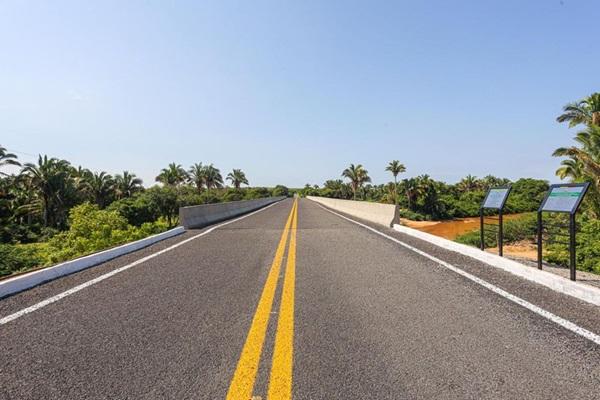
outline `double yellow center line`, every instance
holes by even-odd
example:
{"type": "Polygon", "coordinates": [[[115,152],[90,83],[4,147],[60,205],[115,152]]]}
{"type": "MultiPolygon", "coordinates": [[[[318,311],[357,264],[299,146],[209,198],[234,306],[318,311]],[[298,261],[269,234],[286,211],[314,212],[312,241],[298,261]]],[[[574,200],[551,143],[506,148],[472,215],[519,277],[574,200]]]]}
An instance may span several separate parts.
{"type": "Polygon", "coordinates": [[[226,398],[228,400],[250,400],[253,396],[253,390],[266,335],[268,323],[272,308],[282,263],[289,235],[289,246],[284,280],[279,311],[268,391],[268,400],[288,400],[292,398],[293,346],[295,274],[297,218],[297,200],[295,200],[289,215],[280,240],[264,287],[244,345],[226,398]]]}

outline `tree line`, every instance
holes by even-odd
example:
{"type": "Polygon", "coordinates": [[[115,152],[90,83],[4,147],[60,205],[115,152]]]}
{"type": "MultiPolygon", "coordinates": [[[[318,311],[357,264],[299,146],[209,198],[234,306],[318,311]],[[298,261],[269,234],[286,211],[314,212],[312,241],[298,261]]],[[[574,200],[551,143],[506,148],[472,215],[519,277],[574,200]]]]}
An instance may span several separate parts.
{"type": "MultiPolygon", "coordinates": [[[[428,174],[399,180],[398,176],[406,171],[405,166],[395,159],[387,165],[386,170],[392,174],[393,182],[374,186],[366,169],[360,164],[350,164],[340,175],[348,181],[340,179],[327,180],[322,186],[307,184],[300,192],[304,195],[309,195],[400,204],[402,216],[416,220],[477,216],[486,191],[491,187],[512,183],[513,189],[506,206],[508,213],[536,211],[549,188],[548,181],[523,177],[514,182],[490,175],[483,178],[468,175],[454,185],[434,180],[428,174]]],[[[578,183],[589,182],[590,188],[577,219],[578,232],[577,239],[577,264],[579,269],[600,273],[600,162],[600,93],[594,93],[584,98],[565,105],[562,113],[555,119],[560,123],[568,123],[570,128],[579,128],[572,145],[556,149],[552,156],[564,158],[555,173],[560,179],[578,183]]],[[[516,220],[507,221],[505,228],[505,243],[527,241],[534,245],[537,229],[536,214],[530,213],[516,220]]],[[[553,263],[567,265],[569,261],[568,245],[560,243],[552,243],[545,247],[544,259],[553,263]]],[[[480,236],[477,231],[458,238],[463,243],[479,246],[480,236]]],[[[548,218],[557,225],[565,223],[565,215],[551,214],[548,218]]],[[[489,235],[485,237],[487,247],[496,246],[496,235],[489,235]]]]}
{"type": "MultiPolygon", "coordinates": [[[[142,180],[128,170],[114,176],[103,171],[97,172],[80,166],[76,167],[66,160],[40,155],[36,162],[21,164],[17,156],[0,145],[0,243],[25,243],[45,240],[57,232],[68,229],[70,209],[85,203],[95,204],[100,210],[116,210],[133,225],[140,226],[145,223],[164,219],[170,227],[176,223],[179,206],[183,206],[270,196],[275,189],[241,187],[250,183],[242,169],[233,169],[224,179],[219,169],[212,164],[195,163],[186,170],[179,164],[173,163],[162,169],[155,179],[159,186],[144,188],[142,180]],[[19,169],[17,173],[10,174],[6,172],[8,166],[19,169]],[[232,187],[225,187],[227,181],[232,187]]],[[[287,194],[287,188],[281,186],[274,192],[287,194]]]]}
{"type": "MultiPolygon", "coordinates": [[[[180,164],[170,163],[167,168],[162,169],[159,175],[154,179],[159,182],[165,185],[175,186],[188,183],[194,185],[200,193],[204,189],[210,190],[214,188],[222,188],[224,182],[220,170],[212,164],[204,165],[201,163],[194,163],[187,172],[180,164]]],[[[240,169],[234,169],[227,175],[226,180],[230,182],[235,189],[240,189],[241,185],[249,185],[249,182],[244,172],[240,169]]]]}
{"type": "MultiPolygon", "coordinates": [[[[182,206],[274,196],[285,196],[293,192],[281,185],[271,188],[251,187],[243,171],[235,168],[223,179],[220,170],[212,164],[195,163],[186,170],[179,164],[171,163],[156,176],[155,181],[161,184],[145,189],[140,178],[128,171],[114,175],[73,166],[68,161],[40,155],[37,162],[21,164],[15,155],[0,145],[0,275],[41,265],[46,265],[146,236],[171,227],[177,223],[178,208],[182,206]],[[19,168],[18,173],[8,174],[5,167],[19,168]],[[225,187],[225,182],[231,183],[232,187],[225,187]]],[[[512,183],[513,191],[507,203],[507,212],[524,212],[536,210],[548,188],[548,182],[524,177],[514,182],[490,175],[483,178],[468,175],[454,185],[438,181],[427,175],[398,179],[408,169],[397,160],[393,160],[385,168],[393,178],[388,184],[373,185],[366,167],[360,164],[351,164],[341,172],[340,178],[327,180],[322,186],[308,184],[297,192],[301,194],[399,204],[403,217],[414,219],[445,219],[478,215],[479,205],[488,188],[512,183]]],[[[578,236],[578,262],[584,269],[600,272],[600,191],[600,93],[595,93],[578,101],[565,105],[557,121],[578,129],[572,145],[557,149],[553,155],[564,158],[556,172],[558,177],[574,182],[590,182],[590,189],[578,220],[581,232],[578,236]]],[[[534,219],[529,217],[516,225],[514,238],[529,239],[535,233],[534,219]]],[[[563,245],[549,245],[549,261],[567,263],[569,253],[563,245]]],[[[475,235],[465,241],[474,243],[480,239],[475,235]]]]}
{"type": "Polygon", "coordinates": [[[311,195],[344,199],[351,199],[396,204],[400,206],[401,216],[416,220],[439,220],[463,217],[478,216],[479,206],[489,188],[513,183],[513,190],[507,206],[507,211],[513,213],[527,212],[536,210],[549,186],[547,181],[529,178],[523,178],[513,182],[508,179],[489,175],[481,179],[469,174],[456,184],[450,184],[432,179],[428,174],[398,180],[398,176],[406,171],[406,167],[396,159],[387,164],[386,170],[392,174],[393,181],[386,184],[373,185],[366,169],[360,164],[352,164],[342,171],[341,178],[347,178],[347,183],[340,179],[327,180],[322,187],[307,184],[300,192],[304,195],[311,195]]]}
{"type": "MultiPolygon", "coordinates": [[[[340,179],[327,180],[322,186],[307,184],[300,192],[305,195],[315,195],[345,199],[363,200],[399,204],[402,208],[403,215],[415,219],[445,219],[478,215],[479,206],[487,190],[491,187],[513,183],[513,190],[507,205],[507,212],[524,212],[537,210],[549,186],[546,180],[523,178],[513,182],[508,179],[488,175],[481,179],[469,174],[456,184],[450,184],[432,179],[429,175],[424,175],[398,180],[399,175],[406,172],[406,167],[397,160],[392,160],[385,169],[392,174],[393,182],[374,186],[368,172],[362,164],[350,164],[340,175],[348,181],[340,179]]],[[[573,145],[559,148],[552,154],[556,157],[565,157],[556,172],[557,177],[574,182],[590,182],[590,191],[584,203],[584,214],[597,218],[600,213],[600,93],[594,93],[578,101],[569,103],[563,107],[563,112],[555,119],[560,123],[568,123],[570,127],[583,127],[575,136],[573,145]]]]}

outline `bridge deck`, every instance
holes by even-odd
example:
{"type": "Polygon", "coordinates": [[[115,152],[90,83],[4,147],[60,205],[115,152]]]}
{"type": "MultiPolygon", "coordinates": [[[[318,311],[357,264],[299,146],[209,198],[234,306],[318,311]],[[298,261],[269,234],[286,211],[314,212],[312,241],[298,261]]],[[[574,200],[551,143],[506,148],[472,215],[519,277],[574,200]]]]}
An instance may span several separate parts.
{"type": "MultiPolygon", "coordinates": [[[[177,246],[171,247],[204,231],[194,231],[0,301],[0,319],[58,295],[65,296],[0,326],[0,399],[128,398],[220,399],[244,392],[242,381],[250,384],[251,395],[263,398],[286,398],[285,387],[289,384],[295,399],[508,398],[597,399],[600,385],[600,346],[536,313],[390,240],[331,213],[309,200],[300,200],[295,213],[292,200],[287,200],[177,246]],[[68,295],[64,292],[165,248],[169,251],[68,295]],[[279,260],[275,252],[285,236],[284,251],[279,260]],[[286,368],[285,354],[292,354],[293,370],[286,368]],[[252,371],[252,357],[260,357],[256,371],[252,371]],[[272,283],[273,303],[266,300],[272,283]],[[260,332],[261,323],[267,328],[263,336],[260,332]]],[[[600,309],[489,267],[477,261],[381,227],[375,228],[592,332],[600,332],[600,309]]]]}

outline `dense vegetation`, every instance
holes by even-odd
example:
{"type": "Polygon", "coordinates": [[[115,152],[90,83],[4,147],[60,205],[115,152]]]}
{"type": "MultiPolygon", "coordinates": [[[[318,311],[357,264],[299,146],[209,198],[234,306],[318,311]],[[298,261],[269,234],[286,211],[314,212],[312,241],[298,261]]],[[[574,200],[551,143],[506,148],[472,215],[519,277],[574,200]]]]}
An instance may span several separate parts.
{"type": "MultiPolygon", "coordinates": [[[[532,212],[537,210],[548,188],[548,181],[525,178],[514,181],[489,175],[481,179],[468,175],[455,185],[434,180],[427,175],[398,180],[398,175],[407,171],[404,165],[395,160],[386,167],[393,177],[394,181],[386,184],[372,185],[368,172],[361,164],[352,164],[340,174],[347,182],[340,179],[327,180],[322,187],[308,184],[300,190],[301,194],[346,199],[353,199],[394,204],[399,203],[401,216],[415,220],[440,220],[479,215],[479,207],[488,188],[511,183],[513,189],[506,206],[507,213],[529,213],[520,219],[507,221],[505,225],[505,243],[513,243],[523,241],[534,243],[537,230],[536,215],[532,212]]],[[[577,260],[579,269],[600,273],[600,175],[600,93],[595,93],[579,101],[567,104],[556,121],[580,128],[574,137],[575,145],[557,149],[553,155],[564,158],[556,172],[557,177],[573,182],[590,182],[590,188],[577,219],[579,233],[577,239],[578,245],[577,260]]],[[[568,264],[568,246],[556,243],[547,246],[545,257],[548,261],[564,265],[568,264]]],[[[476,246],[480,245],[479,231],[460,236],[457,241],[476,246]]],[[[564,222],[565,215],[551,214],[544,217],[553,223],[564,222]]],[[[496,246],[497,237],[491,233],[485,236],[486,247],[496,246]]]]}
{"type": "MultiPolygon", "coordinates": [[[[114,176],[74,166],[65,160],[40,156],[37,162],[20,165],[16,156],[0,146],[0,276],[19,270],[49,264],[85,254],[164,230],[177,224],[178,208],[182,206],[292,194],[284,185],[273,188],[241,188],[249,183],[243,171],[236,168],[225,177],[232,187],[226,189],[220,170],[213,165],[194,164],[187,170],[173,162],[155,178],[161,185],[145,189],[140,179],[127,171],[114,176]],[[3,166],[21,167],[19,174],[5,174],[3,166]]],[[[406,167],[395,159],[385,168],[393,176],[393,182],[377,185],[372,184],[367,170],[360,164],[350,164],[341,174],[342,179],[327,180],[322,187],[309,184],[298,190],[300,194],[398,204],[404,217],[416,220],[438,220],[476,216],[479,212],[479,206],[488,188],[511,183],[513,188],[506,207],[507,213],[525,213],[537,210],[548,187],[548,181],[526,178],[514,181],[489,175],[481,179],[468,175],[456,184],[445,183],[424,175],[398,180],[398,176],[406,171],[406,167]]],[[[600,135],[600,93],[595,93],[577,102],[567,104],[557,121],[580,129],[574,138],[574,145],[557,149],[553,155],[564,159],[556,172],[558,177],[574,182],[590,182],[590,189],[578,218],[578,265],[585,270],[600,272],[600,135]]],[[[508,221],[505,228],[506,243],[524,240],[534,241],[536,229],[534,213],[520,219],[508,221]]],[[[547,260],[562,264],[568,261],[567,246],[559,244],[548,245],[547,260]]],[[[479,246],[479,234],[462,235],[458,241],[479,246]]],[[[494,246],[496,238],[492,235],[485,237],[486,246],[494,246]]],[[[548,218],[558,221],[565,217],[551,214],[548,218]]]]}
{"type": "Polygon", "coordinates": [[[177,224],[179,206],[184,206],[285,195],[289,192],[285,185],[273,188],[241,187],[250,183],[241,169],[235,169],[225,177],[232,187],[224,187],[224,180],[218,168],[211,165],[195,164],[187,171],[174,162],[162,170],[155,180],[161,184],[145,189],[141,180],[128,171],[112,176],[104,172],[93,172],[85,168],[72,166],[68,161],[44,156],[39,157],[37,163],[20,164],[17,157],[0,146],[0,276],[39,266],[43,266],[70,259],[151,235],[169,229],[177,224]],[[10,165],[21,170],[16,175],[3,172],[10,165]]]}
{"type": "MultiPolygon", "coordinates": [[[[524,241],[534,243],[535,241],[537,230],[537,213],[528,213],[517,219],[504,221],[504,243],[509,244],[524,241]]],[[[473,246],[480,247],[481,240],[479,231],[475,231],[458,236],[456,241],[473,246]]],[[[497,234],[495,230],[490,229],[485,231],[485,235],[484,239],[486,248],[497,247],[497,234]]]]}
{"type": "MultiPolygon", "coordinates": [[[[578,228],[577,239],[577,268],[588,272],[600,273],[600,221],[585,212],[577,217],[578,228]]],[[[523,242],[536,245],[537,223],[537,217],[535,213],[530,213],[519,219],[506,221],[504,225],[504,241],[508,244],[523,242]]],[[[554,231],[563,236],[556,239],[562,243],[544,243],[544,257],[547,262],[567,266],[569,262],[569,254],[568,247],[565,243],[569,232],[564,228],[554,231]]],[[[461,235],[456,239],[458,242],[478,247],[480,246],[480,235],[479,230],[461,235]]],[[[545,222],[565,225],[569,222],[564,214],[552,214],[544,217],[545,222]]],[[[487,248],[497,246],[497,239],[496,232],[486,230],[485,243],[487,248]]]]}
{"type": "MultiPolygon", "coordinates": [[[[370,181],[367,171],[360,165],[352,165],[344,171],[342,176],[349,177],[350,182],[346,183],[341,180],[327,180],[322,187],[307,185],[300,191],[304,195],[310,195],[346,199],[358,198],[362,200],[394,204],[396,202],[401,206],[401,216],[415,220],[440,220],[479,215],[479,206],[488,188],[511,183],[511,180],[490,176],[480,179],[470,175],[455,184],[449,184],[434,180],[427,175],[423,175],[386,184],[377,185],[365,184],[370,181]]],[[[506,207],[508,213],[517,213],[533,211],[537,209],[548,187],[548,181],[527,178],[523,178],[512,183],[513,190],[506,207]]],[[[394,164],[394,160],[389,166],[395,179],[398,173],[394,174],[394,164]]],[[[399,164],[401,171],[405,171],[404,165],[399,164]]]]}
{"type": "MultiPolygon", "coordinates": [[[[577,267],[583,270],[600,273],[600,223],[598,219],[600,212],[600,93],[595,93],[575,103],[568,103],[563,109],[563,113],[556,119],[560,123],[567,122],[571,128],[578,127],[580,129],[574,138],[575,144],[571,146],[557,149],[553,155],[557,157],[564,157],[555,174],[562,179],[567,179],[572,182],[590,182],[590,188],[583,205],[581,213],[577,217],[578,230],[577,239],[577,267]]],[[[529,217],[521,221],[511,221],[506,225],[509,231],[508,242],[524,240],[534,241],[537,226],[535,218],[529,217]]],[[[567,265],[569,261],[568,245],[559,243],[548,244],[545,258],[550,262],[562,265],[567,265]]],[[[480,240],[479,235],[475,233],[470,233],[458,238],[460,242],[479,246],[480,240]]],[[[545,217],[555,224],[567,224],[565,215],[557,214],[552,214],[545,217]]],[[[495,236],[485,237],[486,245],[491,246],[495,245],[496,240],[495,236]]],[[[561,234],[567,234],[566,230],[562,230],[561,234]]]]}

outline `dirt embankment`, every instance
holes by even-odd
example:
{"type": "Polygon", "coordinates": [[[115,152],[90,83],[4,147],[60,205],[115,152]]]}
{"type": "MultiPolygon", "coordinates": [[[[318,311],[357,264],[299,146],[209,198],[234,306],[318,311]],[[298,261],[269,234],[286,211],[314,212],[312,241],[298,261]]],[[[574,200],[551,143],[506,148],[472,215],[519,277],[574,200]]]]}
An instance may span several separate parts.
{"type": "MultiPolygon", "coordinates": [[[[406,219],[401,219],[402,224],[409,227],[451,240],[455,239],[459,236],[466,233],[478,230],[480,226],[479,217],[470,217],[468,218],[463,218],[447,221],[414,221],[406,219]]],[[[535,245],[526,241],[521,242],[503,246],[504,253],[511,256],[533,260],[537,259],[537,250],[535,245]]],[[[524,214],[510,214],[503,217],[505,220],[516,219],[524,214]]],[[[498,252],[497,248],[491,248],[487,250],[494,253],[498,252]]]]}

